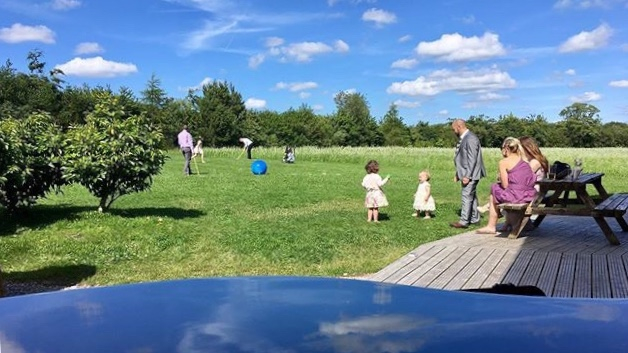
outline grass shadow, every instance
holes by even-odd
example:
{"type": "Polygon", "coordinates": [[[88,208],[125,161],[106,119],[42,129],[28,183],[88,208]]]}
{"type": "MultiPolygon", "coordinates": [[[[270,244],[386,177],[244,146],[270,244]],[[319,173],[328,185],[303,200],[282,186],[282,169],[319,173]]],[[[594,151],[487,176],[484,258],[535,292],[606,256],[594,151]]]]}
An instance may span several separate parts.
{"type": "Polygon", "coordinates": [[[55,266],[51,266],[31,271],[15,272],[3,272],[2,276],[5,286],[6,296],[11,296],[38,293],[59,290],[68,287],[76,285],[85,279],[91,277],[96,274],[96,267],[92,265],[82,264],[77,265],[55,266]]]}
{"type": "Polygon", "coordinates": [[[79,218],[79,214],[84,212],[97,210],[95,207],[87,206],[71,206],[63,204],[61,205],[36,205],[31,208],[22,210],[18,213],[13,215],[8,214],[6,210],[0,210],[0,236],[13,235],[17,233],[21,228],[40,229],[61,220],[73,220],[79,218]]]}
{"type": "Polygon", "coordinates": [[[127,218],[148,217],[166,217],[174,219],[195,218],[203,216],[207,213],[193,209],[187,209],[172,207],[143,207],[141,208],[111,209],[108,212],[114,215],[127,218]]]}

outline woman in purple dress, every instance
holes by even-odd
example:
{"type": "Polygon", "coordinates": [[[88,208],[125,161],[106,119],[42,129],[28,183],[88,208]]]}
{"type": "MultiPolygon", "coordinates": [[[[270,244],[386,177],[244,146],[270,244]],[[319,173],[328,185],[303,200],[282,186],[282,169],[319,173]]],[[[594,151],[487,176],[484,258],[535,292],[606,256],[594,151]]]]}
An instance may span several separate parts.
{"type": "Polygon", "coordinates": [[[519,140],[513,137],[509,137],[504,140],[501,151],[504,158],[499,162],[499,171],[498,182],[491,186],[491,192],[489,204],[489,218],[487,226],[477,230],[476,233],[483,234],[495,234],[499,212],[497,205],[503,203],[527,203],[533,200],[536,194],[535,186],[536,176],[529,165],[524,158],[523,151],[519,140]]]}

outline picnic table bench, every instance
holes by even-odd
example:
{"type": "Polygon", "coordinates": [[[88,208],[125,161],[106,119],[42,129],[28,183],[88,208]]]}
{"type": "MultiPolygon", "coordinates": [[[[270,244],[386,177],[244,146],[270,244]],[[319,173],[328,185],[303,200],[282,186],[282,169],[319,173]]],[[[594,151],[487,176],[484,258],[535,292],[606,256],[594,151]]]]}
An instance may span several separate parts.
{"type": "Polygon", "coordinates": [[[537,228],[547,215],[582,216],[593,217],[610,243],[614,245],[619,245],[619,241],[606,221],[604,217],[614,217],[620,225],[623,231],[628,231],[628,225],[623,217],[628,209],[628,194],[619,194],[609,195],[602,184],[603,173],[584,173],[575,178],[567,177],[563,179],[545,179],[538,181],[539,191],[530,203],[514,204],[501,204],[497,206],[501,209],[517,213],[521,221],[512,228],[509,238],[517,238],[528,223],[532,215],[538,215],[533,224],[537,228]],[[587,192],[586,185],[593,185],[600,196],[593,197],[587,192]],[[572,190],[576,197],[569,197],[572,190]]]}

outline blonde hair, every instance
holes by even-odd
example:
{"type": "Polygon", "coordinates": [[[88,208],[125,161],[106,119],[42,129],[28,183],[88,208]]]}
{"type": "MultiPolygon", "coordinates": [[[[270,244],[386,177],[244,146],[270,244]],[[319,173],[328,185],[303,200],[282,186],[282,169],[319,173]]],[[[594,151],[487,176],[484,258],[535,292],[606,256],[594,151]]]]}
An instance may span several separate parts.
{"type": "Polygon", "coordinates": [[[426,181],[430,181],[431,177],[431,176],[428,170],[422,170],[419,174],[419,175],[423,173],[427,174],[426,175],[426,181]]]}
{"type": "Polygon", "coordinates": [[[506,149],[511,153],[517,154],[520,157],[525,159],[525,156],[520,140],[514,137],[508,137],[506,138],[505,138],[502,144],[502,149],[506,149]]]}

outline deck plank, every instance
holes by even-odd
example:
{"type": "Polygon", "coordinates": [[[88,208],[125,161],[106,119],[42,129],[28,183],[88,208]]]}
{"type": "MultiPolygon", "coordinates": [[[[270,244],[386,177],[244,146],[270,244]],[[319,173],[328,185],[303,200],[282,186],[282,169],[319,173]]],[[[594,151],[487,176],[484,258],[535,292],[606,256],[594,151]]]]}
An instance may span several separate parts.
{"type": "Polygon", "coordinates": [[[421,245],[366,279],[384,282],[453,290],[491,287],[498,283],[511,283],[519,285],[536,285],[549,296],[565,297],[628,298],[628,238],[616,222],[609,222],[613,231],[617,232],[622,245],[610,246],[595,221],[589,217],[548,216],[538,228],[524,232],[518,239],[509,239],[504,235],[475,235],[474,230],[421,245]]]}

